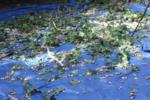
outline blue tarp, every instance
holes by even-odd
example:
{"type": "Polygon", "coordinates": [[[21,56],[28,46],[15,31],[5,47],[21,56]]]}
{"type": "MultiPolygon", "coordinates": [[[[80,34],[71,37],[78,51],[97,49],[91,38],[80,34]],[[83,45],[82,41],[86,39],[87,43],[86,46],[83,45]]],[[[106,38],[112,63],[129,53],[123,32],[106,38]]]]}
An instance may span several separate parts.
{"type": "MultiPolygon", "coordinates": [[[[24,100],[23,96],[25,96],[25,90],[22,79],[28,79],[31,85],[41,91],[40,93],[36,93],[31,96],[31,100],[45,100],[43,95],[49,91],[56,88],[62,88],[65,90],[54,97],[57,100],[128,100],[132,99],[139,100],[148,100],[150,97],[150,60],[147,56],[149,53],[142,51],[142,47],[138,49],[143,53],[142,58],[144,59],[132,57],[130,62],[136,64],[140,69],[139,73],[129,73],[128,71],[118,68],[111,72],[104,73],[100,73],[90,76],[84,76],[83,74],[87,72],[87,70],[95,70],[106,65],[106,58],[98,58],[95,63],[87,64],[80,66],[74,66],[64,72],[64,75],[61,75],[61,72],[55,68],[56,63],[48,63],[46,60],[46,55],[44,54],[40,56],[47,64],[38,71],[32,70],[32,67],[38,64],[38,58],[28,59],[26,61],[22,61],[11,59],[6,59],[0,60],[0,100],[4,100],[8,98],[12,98],[9,100],[24,100]],[[23,66],[23,68],[13,73],[9,79],[2,79],[10,70],[14,64],[18,64],[23,66]],[[59,78],[51,82],[46,81],[48,78],[53,77],[59,75],[59,78]],[[53,71],[46,74],[39,74],[43,72],[42,71],[52,69],[53,71]],[[78,73],[73,76],[69,76],[74,70],[78,73]],[[16,90],[16,96],[13,96],[10,91],[16,90]],[[80,83],[75,84],[71,83],[72,80],[75,80],[80,83]]],[[[7,20],[12,18],[10,17],[17,14],[22,15],[27,13],[31,9],[36,11],[54,9],[59,7],[59,5],[40,5],[42,6],[32,5],[34,6],[29,6],[16,8],[3,11],[0,12],[0,20],[7,20]]],[[[67,51],[71,50],[76,46],[69,43],[64,43],[59,47],[52,50],[56,52],[67,51]]],[[[143,12],[143,5],[139,4],[130,5],[129,10],[134,11],[143,12]]],[[[86,52],[82,51],[81,56],[81,60],[83,61],[87,59],[93,59],[86,52]]],[[[116,55],[112,53],[112,58],[116,60],[116,55]]],[[[71,4],[66,5],[70,6],[71,4]]]]}

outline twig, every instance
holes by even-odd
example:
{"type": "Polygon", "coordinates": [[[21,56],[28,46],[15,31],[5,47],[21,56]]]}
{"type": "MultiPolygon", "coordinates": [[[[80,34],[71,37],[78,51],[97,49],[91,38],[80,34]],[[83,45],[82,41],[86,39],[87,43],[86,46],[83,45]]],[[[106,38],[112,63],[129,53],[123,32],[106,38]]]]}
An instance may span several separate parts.
{"type": "Polygon", "coordinates": [[[48,46],[47,49],[47,53],[48,57],[50,60],[50,62],[55,61],[61,66],[65,66],[64,65],[62,62],[62,60],[61,62],[58,58],[51,54],[53,52],[50,52],[48,46]]]}
{"type": "Polygon", "coordinates": [[[54,21],[52,21],[52,24],[56,31],[57,30],[58,31],[57,27],[54,21]]]}

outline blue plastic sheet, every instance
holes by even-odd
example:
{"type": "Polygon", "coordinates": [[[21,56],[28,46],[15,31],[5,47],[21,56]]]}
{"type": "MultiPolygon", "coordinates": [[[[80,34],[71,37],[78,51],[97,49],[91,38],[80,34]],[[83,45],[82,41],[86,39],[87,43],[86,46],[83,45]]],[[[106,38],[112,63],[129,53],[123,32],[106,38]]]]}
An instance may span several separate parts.
{"type": "Polygon", "coordinates": [[[64,5],[58,4],[54,4],[40,5],[27,5],[15,8],[12,8],[5,10],[0,11],[0,20],[3,21],[14,21],[12,18],[13,16],[18,15],[23,15],[27,14],[32,11],[37,12],[43,11],[47,11],[51,10],[58,9],[61,7],[70,8],[77,8],[77,9],[82,7],[84,5],[76,6],[76,0],[69,0],[69,3],[64,5]]]}
{"type": "MultiPolygon", "coordinates": [[[[42,92],[40,93],[36,93],[31,96],[31,100],[45,100],[43,94],[55,88],[63,88],[64,90],[65,91],[57,95],[55,95],[55,99],[58,100],[130,100],[131,98],[131,92],[134,91],[136,92],[135,100],[148,100],[150,97],[150,67],[149,69],[150,61],[146,58],[150,58],[145,55],[149,54],[150,55],[149,53],[145,53],[140,47],[139,49],[142,53],[143,51],[143,59],[139,58],[134,58],[133,56],[130,62],[135,64],[138,65],[139,69],[140,69],[139,73],[127,73],[129,72],[122,69],[119,69],[119,68],[111,72],[98,74],[90,76],[82,76],[83,73],[87,72],[87,70],[94,70],[97,68],[102,67],[106,65],[106,58],[98,58],[94,64],[93,63],[89,64],[85,64],[79,67],[80,66],[74,66],[64,72],[64,75],[61,76],[59,71],[55,69],[56,64],[54,63],[49,63],[38,71],[31,70],[33,66],[38,65],[38,62],[39,58],[37,57],[30,59],[25,60],[27,61],[21,61],[9,59],[4,59],[0,61],[0,78],[4,77],[10,70],[14,64],[19,64],[23,66],[23,70],[19,70],[14,73],[11,77],[10,79],[5,79],[7,80],[0,79],[0,100],[4,100],[8,98],[12,99],[10,91],[15,90],[16,92],[16,96],[14,100],[24,100],[22,96],[25,96],[25,89],[24,87],[22,78],[27,79],[29,80],[30,84],[37,88],[42,92]],[[52,82],[48,82],[45,80],[51,77],[54,77],[56,75],[60,75],[61,77],[52,82]],[[53,73],[49,73],[42,75],[38,73],[40,73],[46,69],[53,69],[53,73]],[[68,75],[73,72],[71,71],[76,71],[79,73],[78,74],[72,77],[64,77],[68,75]],[[79,84],[73,85],[70,82],[73,80],[79,80],[80,82],[79,84]],[[14,80],[12,79],[17,79],[18,80],[14,80]]],[[[29,10],[30,9],[37,11],[40,10],[44,10],[55,9],[59,7],[59,5],[42,5],[40,6],[34,5],[32,6],[21,7],[17,8],[3,11],[0,12],[0,19],[2,20],[6,20],[11,19],[11,16],[16,15],[22,15],[26,14],[29,10]]],[[[65,43],[60,46],[60,47],[53,49],[54,52],[59,52],[63,51],[64,52],[72,50],[75,46],[75,45],[69,43],[65,43]]],[[[132,11],[134,11],[143,12],[145,7],[143,5],[139,4],[133,4],[128,8],[132,11]]],[[[92,58],[88,53],[83,50],[81,53],[81,61],[92,59],[92,58]]],[[[45,63],[47,63],[47,59],[46,54],[44,54],[39,57],[42,58],[45,63]]],[[[117,58],[116,54],[112,54],[112,58],[113,60],[117,60],[117,58]]],[[[72,3],[65,6],[67,7],[71,7],[72,3]]],[[[103,15],[104,11],[103,13],[102,11],[98,14],[103,15]]]]}
{"type": "MultiPolygon", "coordinates": [[[[142,13],[145,11],[146,7],[144,4],[130,4],[126,6],[133,12],[137,12],[142,13]]],[[[150,15],[150,9],[149,7],[146,13],[149,15],[150,15]]],[[[149,0],[149,2],[150,2],[150,1],[149,0]]]]}

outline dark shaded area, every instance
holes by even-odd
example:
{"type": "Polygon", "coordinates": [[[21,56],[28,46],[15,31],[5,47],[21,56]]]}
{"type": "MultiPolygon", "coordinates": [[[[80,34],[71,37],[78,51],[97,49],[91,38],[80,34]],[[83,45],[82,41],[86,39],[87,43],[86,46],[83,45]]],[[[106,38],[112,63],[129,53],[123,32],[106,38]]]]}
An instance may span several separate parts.
{"type": "Polygon", "coordinates": [[[3,9],[12,7],[16,7],[28,4],[52,4],[63,3],[67,3],[71,0],[0,0],[0,9],[3,9]]]}

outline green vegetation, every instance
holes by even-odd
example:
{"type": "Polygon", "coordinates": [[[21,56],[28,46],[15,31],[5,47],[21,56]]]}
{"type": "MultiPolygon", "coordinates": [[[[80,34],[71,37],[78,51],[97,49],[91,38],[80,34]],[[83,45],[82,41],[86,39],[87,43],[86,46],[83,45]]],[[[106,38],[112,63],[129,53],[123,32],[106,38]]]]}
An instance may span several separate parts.
{"type": "MultiPolygon", "coordinates": [[[[73,9],[59,9],[58,11],[59,13],[48,12],[44,12],[36,13],[31,12],[27,15],[23,16],[17,16],[13,18],[17,21],[14,23],[0,23],[0,37],[1,49],[7,48],[11,48],[15,47],[20,44],[25,44],[18,50],[14,50],[13,55],[17,58],[21,56],[23,51],[29,51],[31,53],[25,54],[25,58],[29,57],[33,57],[40,52],[44,52],[47,46],[51,48],[57,47],[61,45],[61,44],[65,42],[69,42],[76,45],[76,47],[74,50],[67,53],[55,54],[61,58],[65,56],[65,61],[66,66],[71,66],[71,65],[80,63],[80,49],[87,50],[93,58],[93,60],[98,57],[105,57],[111,59],[111,55],[113,52],[117,54],[119,59],[118,62],[110,61],[108,63],[108,68],[116,68],[114,67],[128,68],[130,58],[129,54],[134,55],[133,48],[134,50],[134,38],[130,36],[136,25],[140,14],[132,13],[124,8],[122,7],[117,7],[117,6],[113,8],[109,7],[109,10],[107,7],[100,7],[99,6],[90,8],[86,12],[80,13],[80,16],[66,16],[66,14],[79,13],[73,9]],[[95,16],[94,20],[91,18],[102,8],[103,8],[105,12],[104,16],[95,16]],[[94,10],[95,14],[90,14],[92,10],[94,10]],[[45,29],[50,31],[43,32],[45,29]]],[[[147,15],[146,18],[141,25],[140,29],[145,29],[144,22],[145,24],[148,17],[147,15]]],[[[40,74],[50,72],[48,70],[40,74]]],[[[5,51],[7,52],[2,53],[9,53],[9,51],[5,51]]]]}
{"type": "MultiPolygon", "coordinates": [[[[1,78],[1,79],[13,81],[14,79],[23,81],[23,85],[25,90],[24,98],[31,99],[30,97],[35,94],[40,93],[47,100],[53,100],[57,94],[59,94],[65,91],[65,89],[60,87],[52,87],[49,91],[45,92],[41,91],[40,88],[46,87],[50,84],[59,79],[68,79],[71,86],[74,87],[82,82],[78,76],[83,77],[90,77],[100,75],[97,77],[99,79],[108,77],[114,75],[110,73],[117,68],[121,68],[125,69],[129,72],[139,72],[139,68],[134,64],[130,63],[131,56],[139,56],[139,52],[135,50],[135,42],[147,36],[143,34],[136,37],[133,37],[132,35],[135,28],[138,23],[139,18],[143,14],[139,13],[134,13],[121,6],[114,6],[110,5],[106,6],[94,4],[90,4],[88,11],[81,12],[76,9],[71,9],[61,8],[53,11],[47,12],[31,12],[27,15],[21,16],[12,16],[16,22],[12,23],[10,22],[6,22],[0,23],[0,60],[1,58],[1,53],[4,57],[10,56],[15,59],[24,60],[28,58],[33,58],[39,54],[45,53],[47,47],[51,49],[61,46],[64,43],[70,43],[75,45],[75,48],[69,51],[55,53],[50,51],[51,56],[56,56],[64,65],[64,66],[46,63],[38,56],[39,60],[38,65],[32,66],[31,65],[31,69],[27,69],[39,74],[34,77],[30,76],[26,77],[23,74],[23,77],[16,77],[12,80],[9,80],[13,77],[18,74],[17,71],[22,71],[27,73],[24,67],[18,64],[13,64],[12,67],[6,75],[6,76],[1,78]],[[29,82],[33,78],[38,81],[43,81],[47,83],[39,87],[35,87],[29,82]],[[94,68],[91,68],[98,58],[104,58],[106,62],[104,65],[100,66],[95,64],[94,68]],[[80,55],[84,52],[88,54],[90,59],[83,60],[80,55]],[[117,58],[111,58],[113,53],[117,58]],[[76,16],[71,14],[79,14],[76,16]]],[[[149,31],[149,29],[145,25],[149,24],[149,16],[146,16],[142,21],[138,30],[149,31]]],[[[132,100],[136,97],[137,91],[134,89],[130,91],[129,96],[132,100]]],[[[121,76],[125,73],[120,72],[116,72],[115,75],[121,76]]],[[[128,77],[124,76],[123,75],[122,79],[127,81],[128,77]]],[[[15,94],[16,91],[12,90],[11,89],[10,94],[15,94]]],[[[103,5],[104,0],[99,3],[103,5]]],[[[81,4],[84,0],[80,0],[81,4]]]]}

